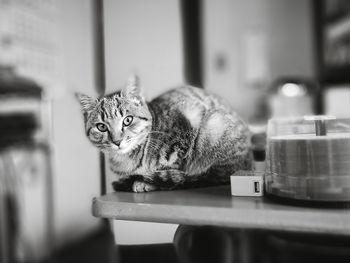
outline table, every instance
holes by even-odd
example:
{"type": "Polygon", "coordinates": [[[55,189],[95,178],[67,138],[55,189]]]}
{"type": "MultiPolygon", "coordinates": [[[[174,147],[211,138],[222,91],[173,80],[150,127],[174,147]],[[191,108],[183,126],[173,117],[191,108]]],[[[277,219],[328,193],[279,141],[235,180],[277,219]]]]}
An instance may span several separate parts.
{"type": "Polygon", "coordinates": [[[125,220],[142,221],[188,225],[208,225],[233,228],[255,229],[285,231],[325,234],[332,234],[342,236],[350,236],[350,209],[342,208],[319,208],[303,207],[292,205],[288,205],[276,202],[266,197],[234,197],[230,195],[230,186],[221,186],[217,187],[213,187],[183,190],[142,193],[117,192],[94,198],[92,206],[92,211],[94,216],[104,218],[125,220]]]}

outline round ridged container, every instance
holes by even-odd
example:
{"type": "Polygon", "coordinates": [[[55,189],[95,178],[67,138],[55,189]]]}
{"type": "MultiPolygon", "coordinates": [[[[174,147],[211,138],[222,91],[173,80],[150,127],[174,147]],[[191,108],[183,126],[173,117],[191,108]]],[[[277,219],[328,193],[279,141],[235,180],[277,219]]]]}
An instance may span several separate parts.
{"type": "Polygon", "coordinates": [[[284,119],[273,119],[268,122],[268,133],[266,163],[265,187],[267,193],[281,197],[303,200],[320,201],[350,201],[350,119],[340,119],[330,116],[309,116],[300,118],[284,119]]]}

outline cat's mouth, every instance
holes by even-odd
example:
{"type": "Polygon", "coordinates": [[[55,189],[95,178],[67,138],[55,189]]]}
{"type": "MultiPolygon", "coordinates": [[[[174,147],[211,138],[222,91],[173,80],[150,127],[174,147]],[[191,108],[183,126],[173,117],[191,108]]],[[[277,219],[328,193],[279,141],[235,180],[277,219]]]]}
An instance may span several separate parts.
{"type": "Polygon", "coordinates": [[[134,147],[133,144],[133,143],[128,142],[124,140],[123,141],[119,143],[111,142],[109,147],[111,152],[120,154],[124,154],[130,151],[134,147]]]}
{"type": "Polygon", "coordinates": [[[133,150],[142,143],[145,139],[147,135],[145,134],[141,134],[136,137],[130,138],[123,140],[119,143],[119,145],[113,143],[113,147],[118,153],[125,154],[133,150]]]}
{"type": "Polygon", "coordinates": [[[120,142],[114,142],[114,141],[110,143],[110,148],[115,152],[117,152],[121,151],[126,147],[128,146],[124,144],[126,143],[122,141],[120,142]]]}

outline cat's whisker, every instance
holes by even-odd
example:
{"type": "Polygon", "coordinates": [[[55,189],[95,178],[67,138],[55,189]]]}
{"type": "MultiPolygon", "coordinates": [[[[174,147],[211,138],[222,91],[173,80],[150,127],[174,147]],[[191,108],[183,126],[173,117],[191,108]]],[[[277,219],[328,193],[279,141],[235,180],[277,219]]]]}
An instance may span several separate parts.
{"type": "Polygon", "coordinates": [[[169,133],[158,131],[151,131],[147,134],[160,134],[170,136],[172,135],[169,133]]]}
{"type": "Polygon", "coordinates": [[[170,144],[164,142],[160,140],[150,140],[149,143],[158,148],[162,148],[162,147],[166,148],[170,147],[171,143],[168,143],[170,144]]]}
{"type": "Polygon", "coordinates": [[[156,150],[159,150],[162,146],[153,142],[149,142],[147,146],[152,148],[156,150]]]}
{"type": "Polygon", "coordinates": [[[155,142],[148,142],[150,143],[146,146],[149,147],[151,149],[156,150],[154,151],[158,151],[164,149],[165,149],[164,145],[161,145],[155,142]]]}
{"type": "MultiPolygon", "coordinates": [[[[174,138],[170,141],[166,143],[160,139],[158,138],[150,137],[149,139],[151,140],[158,141],[164,144],[169,144],[179,141],[181,141],[181,139],[176,137],[175,135],[175,138],[174,138]]],[[[166,134],[169,135],[170,137],[170,134],[166,134]]]]}
{"type": "Polygon", "coordinates": [[[162,144],[167,145],[165,142],[159,139],[153,138],[149,139],[150,142],[155,142],[153,143],[158,142],[162,144]]]}

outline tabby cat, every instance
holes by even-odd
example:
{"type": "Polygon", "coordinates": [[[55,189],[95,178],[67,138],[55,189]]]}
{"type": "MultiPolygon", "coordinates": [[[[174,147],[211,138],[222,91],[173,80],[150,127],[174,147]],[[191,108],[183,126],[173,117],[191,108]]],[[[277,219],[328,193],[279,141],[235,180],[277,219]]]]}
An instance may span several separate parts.
{"type": "Polygon", "coordinates": [[[86,135],[93,144],[108,156],[110,163],[111,169],[116,175],[117,180],[113,183],[113,188],[118,191],[147,192],[157,190],[164,190],[222,184],[228,183],[230,176],[236,171],[242,169],[249,169],[251,165],[251,157],[249,149],[249,133],[247,127],[234,111],[218,97],[202,89],[186,86],[171,90],[161,95],[150,102],[146,102],[140,91],[139,79],[134,78],[128,82],[123,90],[95,99],[83,94],[77,94],[84,115],[86,135]]]}

